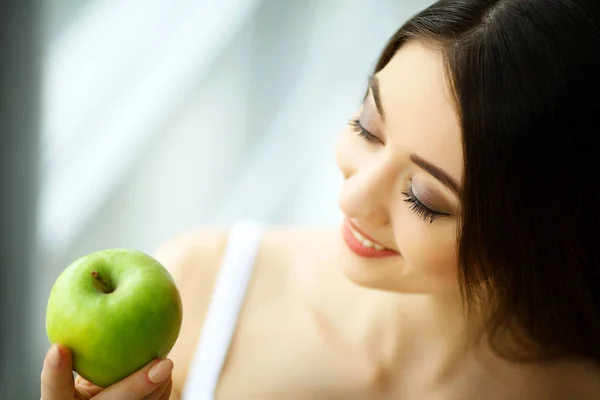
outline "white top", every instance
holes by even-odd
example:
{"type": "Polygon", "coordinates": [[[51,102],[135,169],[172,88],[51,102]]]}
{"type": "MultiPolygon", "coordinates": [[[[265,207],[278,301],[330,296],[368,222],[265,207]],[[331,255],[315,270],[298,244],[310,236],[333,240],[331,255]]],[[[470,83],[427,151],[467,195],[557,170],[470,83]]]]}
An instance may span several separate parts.
{"type": "Polygon", "coordinates": [[[207,312],[202,331],[188,375],[183,392],[182,400],[213,400],[222,370],[243,304],[249,282],[251,277],[263,230],[261,225],[249,222],[235,224],[230,231],[228,241],[223,260],[207,312]]]}

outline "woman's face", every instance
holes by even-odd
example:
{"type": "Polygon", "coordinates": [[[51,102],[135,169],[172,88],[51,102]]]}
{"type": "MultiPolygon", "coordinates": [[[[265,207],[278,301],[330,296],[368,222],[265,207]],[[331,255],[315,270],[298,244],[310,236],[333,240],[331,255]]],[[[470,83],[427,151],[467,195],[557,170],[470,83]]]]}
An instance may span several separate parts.
{"type": "Polygon", "coordinates": [[[345,244],[342,263],[346,273],[355,283],[368,287],[410,293],[455,292],[458,287],[457,272],[457,214],[459,210],[458,192],[463,172],[463,161],[460,122],[454,107],[441,53],[415,41],[404,44],[388,65],[371,80],[368,96],[352,122],[342,133],[338,143],[336,158],[344,177],[339,200],[340,207],[346,218],[341,235],[345,244]]]}

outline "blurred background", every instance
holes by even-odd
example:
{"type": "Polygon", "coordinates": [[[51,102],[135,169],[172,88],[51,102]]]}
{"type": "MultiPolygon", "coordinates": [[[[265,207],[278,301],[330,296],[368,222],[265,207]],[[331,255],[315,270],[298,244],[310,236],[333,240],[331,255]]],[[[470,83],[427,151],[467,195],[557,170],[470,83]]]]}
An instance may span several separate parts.
{"type": "Polygon", "coordinates": [[[48,345],[44,326],[46,301],[52,284],[64,267],[83,254],[109,247],[133,247],[152,254],[169,237],[198,227],[229,226],[237,220],[249,218],[280,225],[326,225],[338,223],[337,193],[340,180],[332,154],[337,135],[360,102],[371,70],[388,37],[414,12],[430,4],[429,0],[34,0],[6,0],[0,7],[1,76],[0,103],[1,272],[0,283],[2,346],[0,381],[0,399],[38,399],[41,364],[48,345]]]}

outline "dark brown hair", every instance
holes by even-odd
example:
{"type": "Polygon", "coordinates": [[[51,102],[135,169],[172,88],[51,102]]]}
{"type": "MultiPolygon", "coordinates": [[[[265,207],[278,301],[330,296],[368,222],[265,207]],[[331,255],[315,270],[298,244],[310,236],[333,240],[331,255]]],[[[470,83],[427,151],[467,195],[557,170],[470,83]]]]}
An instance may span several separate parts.
{"type": "Polygon", "coordinates": [[[441,0],[414,16],[391,38],[376,67],[376,71],[382,70],[406,40],[420,40],[436,46],[443,53],[462,126],[464,161],[459,232],[460,284],[468,315],[476,314],[485,318],[485,335],[498,353],[508,358],[525,360],[579,357],[600,361],[600,149],[594,140],[600,131],[600,0],[441,0]],[[506,346],[506,332],[517,347],[506,346]]]}

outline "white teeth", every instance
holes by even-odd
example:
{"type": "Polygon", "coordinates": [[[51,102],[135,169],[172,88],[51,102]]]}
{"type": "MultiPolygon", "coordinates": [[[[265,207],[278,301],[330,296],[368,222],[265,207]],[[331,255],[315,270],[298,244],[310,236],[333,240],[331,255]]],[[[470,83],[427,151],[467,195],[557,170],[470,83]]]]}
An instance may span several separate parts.
{"type": "Polygon", "coordinates": [[[352,229],[350,229],[350,231],[355,238],[365,247],[374,249],[378,251],[381,251],[385,249],[383,246],[373,242],[365,238],[359,233],[352,229]]]}

